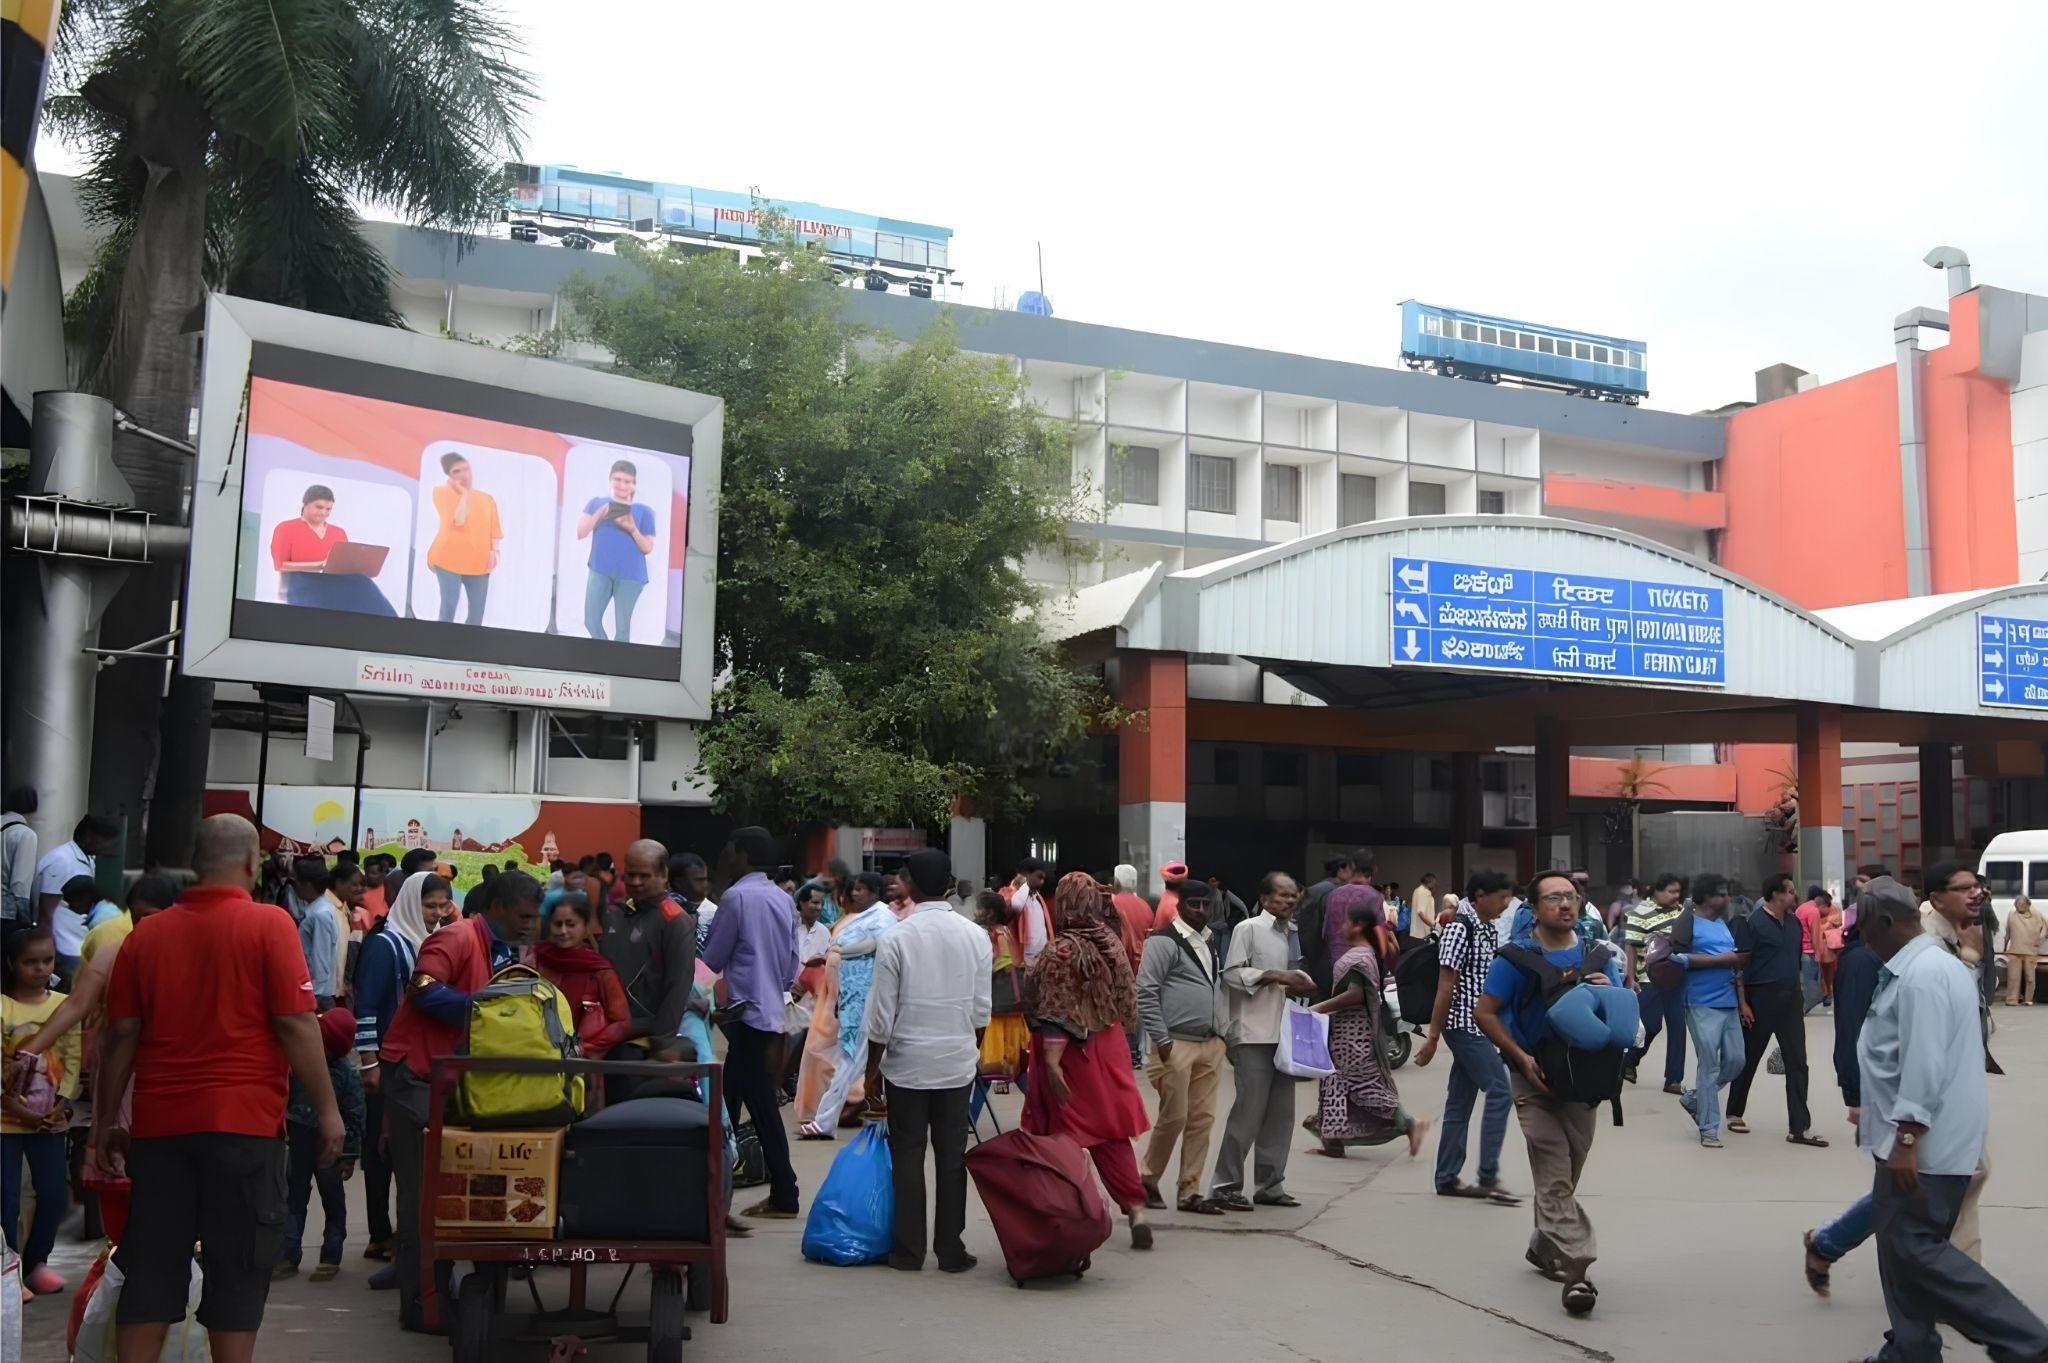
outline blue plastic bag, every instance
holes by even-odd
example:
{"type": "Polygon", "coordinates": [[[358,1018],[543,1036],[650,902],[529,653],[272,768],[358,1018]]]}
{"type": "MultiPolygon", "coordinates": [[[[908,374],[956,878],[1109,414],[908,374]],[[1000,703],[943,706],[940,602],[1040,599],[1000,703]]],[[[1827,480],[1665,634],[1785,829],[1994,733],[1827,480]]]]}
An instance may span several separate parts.
{"type": "Polygon", "coordinates": [[[892,1246],[894,1211],[891,1156],[885,1132],[879,1123],[866,1123],[848,1146],[837,1154],[820,1190],[813,1199],[802,1240],[802,1253],[807,1260],[845,1266],[885,1262],[892,1246]]]}

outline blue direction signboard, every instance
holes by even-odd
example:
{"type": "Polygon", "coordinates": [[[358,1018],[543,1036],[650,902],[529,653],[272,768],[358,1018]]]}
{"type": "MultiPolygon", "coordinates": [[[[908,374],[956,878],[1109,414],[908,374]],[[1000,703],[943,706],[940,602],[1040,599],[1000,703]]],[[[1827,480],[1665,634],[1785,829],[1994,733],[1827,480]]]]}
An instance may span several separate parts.
{"type": "Polygon", "coordinates": [[[2048,710],[2048,621],[1981,613],[1977,615],[1980,661],[1980,699],[1983,705],[2048,710]]]}
{"type": "Polygon", "coordinates": [[[1392,661],[1395,665],[1467,668],[1716,687],[1726,685],[1726,635],[1723,589],[1564,572],[1393,558],[1391,590],[1392,661]]]}

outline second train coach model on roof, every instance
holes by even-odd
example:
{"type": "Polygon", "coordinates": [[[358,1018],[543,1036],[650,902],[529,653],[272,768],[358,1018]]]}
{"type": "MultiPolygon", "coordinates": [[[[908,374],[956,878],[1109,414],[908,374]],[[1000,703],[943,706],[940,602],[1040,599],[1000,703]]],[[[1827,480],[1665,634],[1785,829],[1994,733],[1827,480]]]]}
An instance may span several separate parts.
{"type": "Polygon", "coordinates": [[[1402,305],[1402,359],[1408,367],[1450,376],[1497,383],[1505,379],[1602,400],[1637,404],[1647,395],[1645,343],[1639,341],[1533,324],[1407,300],[1402,305]]]}

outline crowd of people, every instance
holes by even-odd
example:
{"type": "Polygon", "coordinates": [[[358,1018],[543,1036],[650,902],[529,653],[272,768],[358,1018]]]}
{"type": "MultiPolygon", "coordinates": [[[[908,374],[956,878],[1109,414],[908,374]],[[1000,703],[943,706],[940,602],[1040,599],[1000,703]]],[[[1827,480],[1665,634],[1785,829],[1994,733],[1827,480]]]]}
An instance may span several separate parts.
{"type": "MultiPolygon", "coordinates": [[[[460,1048],[472,998],[510,963],[530,963],[567,1000],[582,1056],[724,1061],[729,1115],[757,1138],[767,1191],[728,1226],[802,1214],[789,1140],[831,1141],[864,1121],[886,1121],[896,1190],[892,1268],[966,1272],[966,1147],[992,1093],[1021,1092],[1023,1130],[1080,1146],[1139,1251],[1154,1247],[1153,1211],[1209,1216],[1299,1205],[1286,1183],[1297,1128],[1325,1158],[1396,1141],[1420,1157],[1434,1132],[1437,1195],[1517,1206],[1500,1168],[1510,1112],[1522,1131],[1533,1187],[1528,1263],[1559,1284],[1567,1313],[1594,1310],[1595,1231],[1578,1196],[1603,1106],[1665,1037],[1663,1080],[1707,1150],[1748,1132],[1746,1101],[1765,1062],[1786,1081],[1789,1143],[1816,1148],[1803,1018],[1814,1005],[1833,1010],[1837,1081],[1876,1169],[1872,1192],[1805,1238],[1807,1282],[1825,1295],[1832,1263],[1874,1237],[1893,1326],[1885,1360],[1923,1358],[1936,1319],[2024,1358],[2048,1351],[2048,1329],[1976,1263],[1975,1204],[1987,1176],[1985,1080],[1998,925],[1973,871],[1954,862],[1929,868],[1924,903],[1873,867],[1842,900],[1777,874],[1750,900],[1717,874],[1659,876],[1598,907],[1585,872],[1473,873],[1458,890],[1377,884],[1369,851],[1331,858],[1312,885],[1275,870],[1249,903],[1176,861],[1148,900],[1133,866],[1058,874],[1034,858],[979,892],[936,849],[913,853],[893,871],[795,873],[766,829],[738,829],[721,855],[718,898],[706,859],[646,839],[535,875],[507,863],[460,896],[436,853],[267,859],[249,822],[223,814],[200,825],[190,886],[145,874],[119,907],[99,902],[91,862],[116,831],[88,818],[8,901],[5,1131],[8,1243],[22,1254],[25,1297],[66,1292],[46,1260],[69,1199],[66,1136],[85,1075],[93,1096],[84,1170],[125,1280],[116,1316],[123,1349],[149,1350],[184,1313],[192,1245],[206,1268],[198,1316],[222,1361],[250,1357],[269,1282],[300,1273],[320,1203],[313,1281],[341,1273],[350,1178],[363,1169],[371,1287],[394,1290],[401,1327],[424,1329],[419,1214],[431,1060],[460,1048]],[[1422,982],[1420,1068],[1450,1053],[1441,1120],[1411,1113],[1394,1078],[1391,984],[1422,982]],[[1299,1028],[1324,1046],[1307,1112],[1297,1115],[1299,1028]],[[17,1228],[24,1170],[37,1211],[17,1228]]],[[[2007,924],[2011,1004],[2026,1006],[2043,933],[2024,899],[2007,924]]]]}

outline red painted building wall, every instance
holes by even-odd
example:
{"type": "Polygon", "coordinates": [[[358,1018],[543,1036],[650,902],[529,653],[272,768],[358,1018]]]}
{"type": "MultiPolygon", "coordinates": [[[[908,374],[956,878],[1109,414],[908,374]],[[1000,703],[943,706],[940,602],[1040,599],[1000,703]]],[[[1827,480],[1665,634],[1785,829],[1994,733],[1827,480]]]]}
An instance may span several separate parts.
{"type": "Polygon", "coordinates": [[[1888,366],[1739,412],[1729,419],[1726,453],[1717,470],[1718,486],[1728,502],[1727,526],[1719,541],[1719,562],[1725,567],[1811,609],[1898,597],[1907,594],[1899,457],[1895,370],[1888,366]]]}

